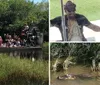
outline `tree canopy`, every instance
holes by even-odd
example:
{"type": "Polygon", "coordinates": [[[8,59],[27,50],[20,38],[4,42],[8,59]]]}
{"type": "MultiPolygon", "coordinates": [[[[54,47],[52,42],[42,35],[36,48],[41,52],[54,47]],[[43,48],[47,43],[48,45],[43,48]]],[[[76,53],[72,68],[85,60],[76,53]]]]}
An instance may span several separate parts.
{"type": "Polygon", "coordinates": [[[29,0],[0,0],[0,30],[11,30],[15,31],[13,30],[24,28],[22,27],[26,24],[31,25],[29,24],[33,23],[37,24],[41,32],[45,33],[43,34],[48,34],[48,16],[49,8],[47,0],[46,2],[45,0],[40,3],[35,3],[29,0]]]}

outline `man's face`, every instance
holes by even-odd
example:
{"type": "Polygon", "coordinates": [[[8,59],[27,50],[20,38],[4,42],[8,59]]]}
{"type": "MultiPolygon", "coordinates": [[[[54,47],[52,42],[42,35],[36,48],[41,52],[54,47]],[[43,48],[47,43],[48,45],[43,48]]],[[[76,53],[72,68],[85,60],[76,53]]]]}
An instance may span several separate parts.
{"type": "Polygon", "coordinates": [[[66,9],[65,11],[69,19],[75,19],[75,12],[68,12],[66,9]]]}

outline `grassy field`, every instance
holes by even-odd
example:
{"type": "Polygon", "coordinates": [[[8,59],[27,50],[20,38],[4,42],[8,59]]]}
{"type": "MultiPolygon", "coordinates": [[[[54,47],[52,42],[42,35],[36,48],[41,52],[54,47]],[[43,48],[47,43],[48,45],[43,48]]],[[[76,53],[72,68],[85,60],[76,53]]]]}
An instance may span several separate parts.
{"type": "Polygon", "coordinates": [[[36,85],[48,85],[48,62],[43,60],[39,60],[32,62],[30,60],[26,59],[22,59],[18,58],[10,57],[4,54],[0,54],[0,85],[34,85],[32,84],[27,84],[30,82],[35,82],[33,83],[38,82],[41,84],[33,84],[36,85]]]}
{"type": "MultiPolygon", "coordinates": [[[[77,11],[76,10],[77,13],[85,15],[89,20],[100,20],[100,0],[74,0],[74,2],[77,6],[76,9],[77,11]]],[[[52,19],[56,17],[61,15],[61,7],[60,0],[50,0],[50,19],[52,19]]],[[[65,4],[67,0],[64,0],[64,2],[65,4]]]]}

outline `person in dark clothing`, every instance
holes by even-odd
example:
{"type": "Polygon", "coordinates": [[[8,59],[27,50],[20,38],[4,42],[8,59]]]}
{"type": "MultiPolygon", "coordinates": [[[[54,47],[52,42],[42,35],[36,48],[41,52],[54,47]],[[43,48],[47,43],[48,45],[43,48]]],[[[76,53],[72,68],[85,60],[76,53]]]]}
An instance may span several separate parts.
{"type": "Polygon", "coordinates": [[[3,40],[1,36],[0,37],[0,48],[3,42],[3,40]]]}
{"type": "MultiPolygon", "coordinates": [[[[100,32],[100,27],[93,24],[89,21],[88,20],[84,15],[79,14],[75,13],[76,9],[76,5],[72,2],[71,1],[67,1],[67,2],[64,6],[65,14],[66,12],[65,19],[65,24],[68,30],[68,41],[86,41],[86,39],[83,34],[83,26],[85,26],[93,30],[93,31],[100,32]]],[[[62,33],[62,29],[61,22],[62,24],[61,20],[62,20],[61,16],[55,18],[51,20],[50,21],[51,25],[54,26],[58,27],[60,29],[61,35],[62,33]]]]}

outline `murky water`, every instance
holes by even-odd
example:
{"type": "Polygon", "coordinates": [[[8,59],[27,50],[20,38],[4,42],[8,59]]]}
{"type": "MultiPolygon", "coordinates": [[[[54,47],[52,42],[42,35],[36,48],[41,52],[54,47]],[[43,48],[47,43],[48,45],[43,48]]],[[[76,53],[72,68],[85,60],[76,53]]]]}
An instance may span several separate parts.
{"type": "Polygon", "coordinates": [[[92,72],[89,67],[77,66],[74,66],[70,67],[67,71],[57,72],[51,72],[51,82],[50,80],[51,84],[52,85],[100,85],[100,72],[92,72]],[[79,74],[85,75],[89,75],[93,77],[90,78],[77,78],[73,80],[58,80],[57,77],[62,75],[66,75],[64,74],[68,74],[81,75],[79,74]]]}
{"type": "Polygon", "coordinates": [[[38,50],[36,51],[33,50],[29,51],[12,51],[5,54],[8,54],[9,56],[18,57],[19,56],[21,58],[25,58],[32,59],[33,58],[38,59],[42,59],[43,56],[42,51],[43,50],[38,50]]]}
{"type": "Polygon", "coordinates": [[[29,49],[31,48],[25,49],[17,49],[13,48],[15,49],[6,49],[0,50],[0,53],[9,55],[10,57],[14,57],[27,58],[31,60],[33,59],[31,58],[39,59],[43,59],[43,53],[42,49],[36,49],[38,48],[34,49],[29,49]]]}

